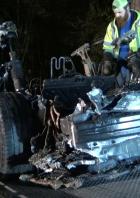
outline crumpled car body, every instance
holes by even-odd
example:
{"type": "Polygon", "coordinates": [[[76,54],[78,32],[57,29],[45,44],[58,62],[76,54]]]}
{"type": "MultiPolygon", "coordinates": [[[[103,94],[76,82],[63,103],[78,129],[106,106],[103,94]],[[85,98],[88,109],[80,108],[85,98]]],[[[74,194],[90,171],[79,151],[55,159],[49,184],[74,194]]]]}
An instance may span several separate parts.
{"type": "MultiPolygon", "coordinates": [[[[73,146],[77,149],[90,154],[93,156],[98,158],[100,163],[113,159],[118,161],[132,159],[130,160],[135,160],[140,158],[140,91],[138,90],[133,91],[128,89],[127,91],[121,92],[120,91],[119,96],[120,97],[116,96],[109,101],[106,96],[100,95],[101,98],[97,98],[97,89],[95,90],[91,98],[91,102],[93,102],[95,107],[94,109],[88,109],[84,112],[80,112],[74,113],[61,120],[62,122],[66,119],[69,126],[67,127],[71,136],[73,146]]],[[[87,93],[88,95],[91,91],[87,93]]]]}

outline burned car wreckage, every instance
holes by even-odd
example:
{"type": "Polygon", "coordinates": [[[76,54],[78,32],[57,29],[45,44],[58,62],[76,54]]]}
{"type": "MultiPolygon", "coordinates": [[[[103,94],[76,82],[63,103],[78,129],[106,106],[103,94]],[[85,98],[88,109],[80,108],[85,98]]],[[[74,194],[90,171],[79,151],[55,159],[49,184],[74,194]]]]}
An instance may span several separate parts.
{"type": "MultiPolygon", "coordinates": [[[[70,57],[61,57],[58,59],[52,56],[50,67],[50,79],[43,80],[40,94],[35,94],[35,91],[25,85],[21,62],[18,57],[15,45],[17,38],[17,33],[16,26],[11,22],[4,22],[0,27],[0,40],[1,48],[7,47],[9,51],[9,61],[1,65],[0,70],[0,129],[0,173],[4,175],[25,173],[32,170],[36,174],[25,175],[21,175],[20,179],[45,185],[49,184],[54,187],[51,183],[53,179],[59,183],[56,188],[63,186],[69,187],[70,183],[76,185],[74,182],[77,175],[85,173],[89,173],[96,178],[99,174],[108,172],[118,168],[122,165],[125,170],[130,166],[139,164],[140,160],[140,85],[138,79],[132,79],[124,87],[119,87],[115,76],[104,76],[100,75],[100,66],[97,67],[90,59],[88,54],[89,44],[84,44],[70,55],[72,56],[79,55],[84,66],[85,74],[78,73],[72,60],[70,57]],[[61,71],[62,68],[62,73],[57,78],[53,77],[56,71],[61,71]]],[[[81,185],[81,183],[77,183],[77,187],[81,185]]]]}

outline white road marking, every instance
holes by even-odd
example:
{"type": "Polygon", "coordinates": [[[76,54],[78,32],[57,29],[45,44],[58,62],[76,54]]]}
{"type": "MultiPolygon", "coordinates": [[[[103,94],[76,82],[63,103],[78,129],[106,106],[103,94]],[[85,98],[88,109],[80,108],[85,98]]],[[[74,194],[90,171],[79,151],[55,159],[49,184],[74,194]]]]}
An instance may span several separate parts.
{"type": "Polygon", "coordinates": [[[27,196],[23,195],[18,195],[19,198],[29,198],[27,196]]]}
{"type": "Polygon", "coordinates": [[[22,198],[29,198],[27,196],[20,194],[18,194],[18,192],[12,188],[6,185],[2,182],[0,182],[0,186],[3,186],[5,189],[14,194],[17,194],[17,197],[22,198]]]}

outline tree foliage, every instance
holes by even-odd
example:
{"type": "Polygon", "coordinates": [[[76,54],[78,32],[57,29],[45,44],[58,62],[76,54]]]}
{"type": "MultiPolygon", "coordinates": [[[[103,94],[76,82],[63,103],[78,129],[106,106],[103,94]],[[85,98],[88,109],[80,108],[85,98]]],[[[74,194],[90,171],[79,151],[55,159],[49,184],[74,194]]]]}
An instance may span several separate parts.
{"type": "MultiPolygon", "coordinates": [[[[33,75],[38,74],[45,74],[44,70],[47,71],[49,60],[51,56],[57,56],[70,55],[70,53],[81,45],[86,42],[92,43],[100,38],[103,38],[108,23],[112,17],[111,5],[112,1],[110,0],[103,1],[99,0],[29,0],[0,0],[0,8],[1,22],[7,20],[11,20],[15,22],[17,26],[19,35],[19,39],[21,48],[21,55],[23,63],[25,70],[29,70],[32,71],[33,75]]],[[[94,53],[94,59],[101,51],[101,47],[97,45],[96,49],[97,50],[93,49],[94,53]]]]}

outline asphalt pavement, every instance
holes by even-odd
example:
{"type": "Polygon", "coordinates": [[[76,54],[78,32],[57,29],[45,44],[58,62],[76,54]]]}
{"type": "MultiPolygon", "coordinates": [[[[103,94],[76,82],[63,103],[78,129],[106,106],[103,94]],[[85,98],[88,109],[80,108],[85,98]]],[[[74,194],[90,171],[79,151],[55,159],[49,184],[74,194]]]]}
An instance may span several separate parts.
{"type": "Polygon", "coordinates": [[[86,186],[85,187],[81,187],[77,189],[71,188],[62,188],[57,190],[51,189],[47,187],[25,183],[24,184],[16,180],[4,181],[0,181],[0,198],[53,198],[140,198],[140,176],[139,172],[136,172],[132,174],[134,175],[125,175],[120,178],[115,179],[108,181],[101,180],[96,182],[91,180],[88,181],[86,186]]]}

